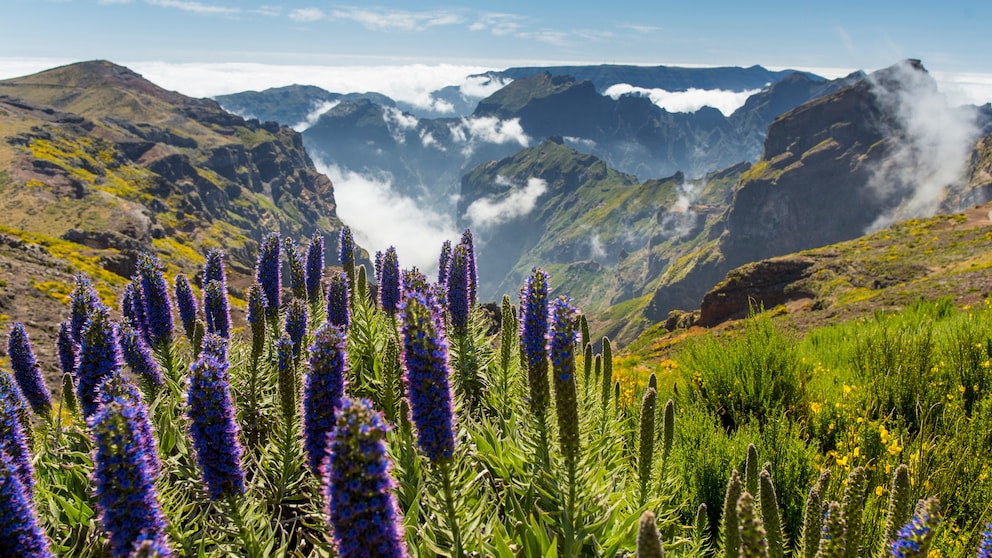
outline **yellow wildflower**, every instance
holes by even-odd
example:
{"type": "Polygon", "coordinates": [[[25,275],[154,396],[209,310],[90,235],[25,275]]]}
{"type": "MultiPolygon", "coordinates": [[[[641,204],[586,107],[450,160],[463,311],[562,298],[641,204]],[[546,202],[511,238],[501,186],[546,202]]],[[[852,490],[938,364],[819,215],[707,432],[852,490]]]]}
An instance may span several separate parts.
{"type": "Polygon", "coordinates": [[[885,490],[886,489],[882,486],[877,486],[875,490],[875,493],[876,497],[880,497],[884,494],[885,490]]]}

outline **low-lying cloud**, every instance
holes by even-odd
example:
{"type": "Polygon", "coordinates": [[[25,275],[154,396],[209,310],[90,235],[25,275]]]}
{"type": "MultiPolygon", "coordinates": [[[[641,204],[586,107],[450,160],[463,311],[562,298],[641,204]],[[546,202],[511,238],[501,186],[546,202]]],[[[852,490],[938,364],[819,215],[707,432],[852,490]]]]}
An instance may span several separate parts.
{"type": "Polygon", "coordinates": [[[899,207],[879,217],[869,230],[884,228],[897,220],[932,215],[937,211],[949,186],[963,183],[970,152],[978,135],[974,112],[953,107],[928,74],[905,63],[895,65],[884,81],[873,81],[872,90],[880,105],[897,120],[895,145],[890,155],[875,168],[869,186],[882,196],[901,192],[905,197],[899,207]]]}
{"type": "Polygon", "coordinates": [[[302,121],[292,126],[294,130],[301,133],[315,124],[321,115],[337,106],[341,102],[337,100],[317,103],[311,110],[310,110],[302,121]]]}
{"type": "Polygon", "coordinates": [[[460,235],[451,217],[437,212],[419,201],[399,194],[392,187],[391,178],[384,176],[377,177],[361,174],[319,161],[314,161],[318,169],[333,181],[338,216],[351,227],[359,244],[372,252],[383,251],[390,246],[396,246],[401,266],[405,267],[416,266],[428,274],[435,273],[441,246],[445,240],[456,240],[460,235]]]}
{"type": "Polygon", "coordinates": [[[412,115],[403,113],[401,110],[393,107],[383,107],[383,119],[394,140],[401,144],[405,143],[405,137],[406,131],[417,128],[419,122],[417,118],[412,115]]]}
{"type": "Polygon", "coordinates": [[[662,89],[648,89],[623,83],[611,86],[604,93],[614,99],[627,95],[647,97],[656,105],[670,112],[687,113],[695,112],[706,106],[717,108],[727,117],[742,106],[750,96],[760,91],[759,89],[738,92],[726,90],[706,90],[691,88],[685,91],[669,91],[662,89]]]}
{"type": "Polygon", "coordinates": [[[524,131],[518,119],[502,120],[496,117],[463,117],[458,124],[450,126],[452,138],[455,142],[465,144],[462,154],[471,155],[479,143],[501,144],[516,143],[525,148],[530,145],[531,139],[524,131]]]}
{"type": "MultiPolygon", "coordinates": [[[[466,215],[472,227],[483,228],[495,226],[529,214],[535,208],[538,198],[546,192],[548,187],[547,182],[540,178],[532,177],[527,180],[526,186],[511,190],[507,196],[495,199],[491,198],[481,198],[470,204],[466,211],[466,215]]],[[[496,183],[503,186],[514,187],[513,183],[505,177],[497,176],[496,183]]]]}

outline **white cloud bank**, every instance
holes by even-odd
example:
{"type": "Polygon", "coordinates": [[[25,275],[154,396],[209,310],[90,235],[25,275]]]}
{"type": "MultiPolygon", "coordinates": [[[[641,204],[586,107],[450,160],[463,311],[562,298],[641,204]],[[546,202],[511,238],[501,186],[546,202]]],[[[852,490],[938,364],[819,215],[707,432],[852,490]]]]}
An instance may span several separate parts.
{"type": "MultiPolygon", "coordinates": [[[[547,191],[548,186],[546,180],[534,177],[529,178],[525,187],[513,190],[506,196],[500,199],[484,198],[479,199],[470,204],[466,211],[466,215],[473,227],[485,228],[501,224],[528,214],[535,208],[538,198],[547,191]]],[[[497,176],[496,183],[503,186],[513,186],[509,179],[503,176],[497,176]]]]}
{"type": "Polygon", "coordinates": [[[523,147],[529,147],[531,139],[523,130],[518,118],[507,120],[501,120],[496,117],[462,117],[459,123],[449,127],[454,141],[465,145],[461,152],[466,155],[471,155],[479,143],[501,144],[516,143],[523,147]]]}
{"type": "Polygon", "coordinates": [[[292,126],[294,130],[301,133],[315,124],[321,115],[337,106],[341,102],[337,100],[317,103],[306,116],[304,120],[292,126]]]}
{"type": "Polygon", "coordinates": [[[389,178],[367,176],[318,161],[314,161],[318,170],[328,176],[333,182],[338,216],[353,229],[358,244],[372,252],[385,250],[390,246],[396,247],[401,266],[405,268],[416,266],[426,274],[436,273],[438,256],[444,240],[458,239],[460,235],[451,216],[439,213],[415,200],[395,192],[389,178]]]}
{"type": "Polygon", "coordinates": [[[678,91],[674,92],[661,89],[652,89],[637,87],[624,83],[611,86],[604,93],[615,100],[624,95],[642,96],[649,98],[654,104],[670,112],[687,113],[695,112],[706,106],[718,109],[727,117],[744,104],[748,97],[760,91],[759,89],[740,92],[724,90],[704,90],[691,88],[686,91],[678,91]]]}

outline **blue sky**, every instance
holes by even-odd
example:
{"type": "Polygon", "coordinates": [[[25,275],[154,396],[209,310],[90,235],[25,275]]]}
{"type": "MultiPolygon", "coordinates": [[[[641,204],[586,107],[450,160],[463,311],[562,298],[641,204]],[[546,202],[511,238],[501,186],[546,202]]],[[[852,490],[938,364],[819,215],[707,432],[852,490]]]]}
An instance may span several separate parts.
{"type": "MultiPolygon", "coordinates": [[[[42,69],[48,61],[61,62],[100,58],[145,69],[210,64],[264,64],[305,66],[448,65],[491,68],[540,63],[608,63],[765,66],[820,69],[833,76],[850,69],[874,70],[906,57],[920,58],[936,74],[970,75],[981,82],[992,70],[992,35],[986,29],[992,18],[992,2],[950,0],[939,7],[937,2],[908,1],[752,2],[705,0],[678,3],[617,1],[428,3],[387,0],[369,4],[316,1],[237,0],[4,0],[4,33],[0,34],[0,78],[42,69]]],[[[202,77],[152,72],[170,86],[192,94],[216,94],[240,85],[236,80],[225,88],[202,77]]]]}

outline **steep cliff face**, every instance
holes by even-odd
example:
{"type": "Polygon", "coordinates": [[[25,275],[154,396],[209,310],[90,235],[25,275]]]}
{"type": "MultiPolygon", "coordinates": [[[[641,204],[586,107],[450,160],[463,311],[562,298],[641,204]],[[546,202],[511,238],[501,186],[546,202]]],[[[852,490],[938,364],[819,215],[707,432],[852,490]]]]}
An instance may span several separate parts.
{"type": "Polygon", "coordinates": [[[22,78],[0,81],[0,233],[5,247],[0,253],[5,293],[16,293],[16,305],[31,307],[29,330],[41,352],[49,355],[56,326],[62,317],[72,272],[83,272],[92,277],[106,303],[116,306],[116,296],[134,270],[138,252],[157,252],[172,273],[182,270],[192,275],[200,269],[205,248],[216,247],[227,251],[232,295],[241,296],[254,266],[258,241],[265,232],[278,231],[298,240],[320,229],[330,234],[330,254],[341,224],[336,214],[331,180],[316,172],[298,133],[272,122],[263,124],[226,113],[215,101],[190,98],[158,87],[126,68],[98,60],[62,67],[22,78]],[[37,269],[47,267],[53,271],[39,275],[37,269]]]}

